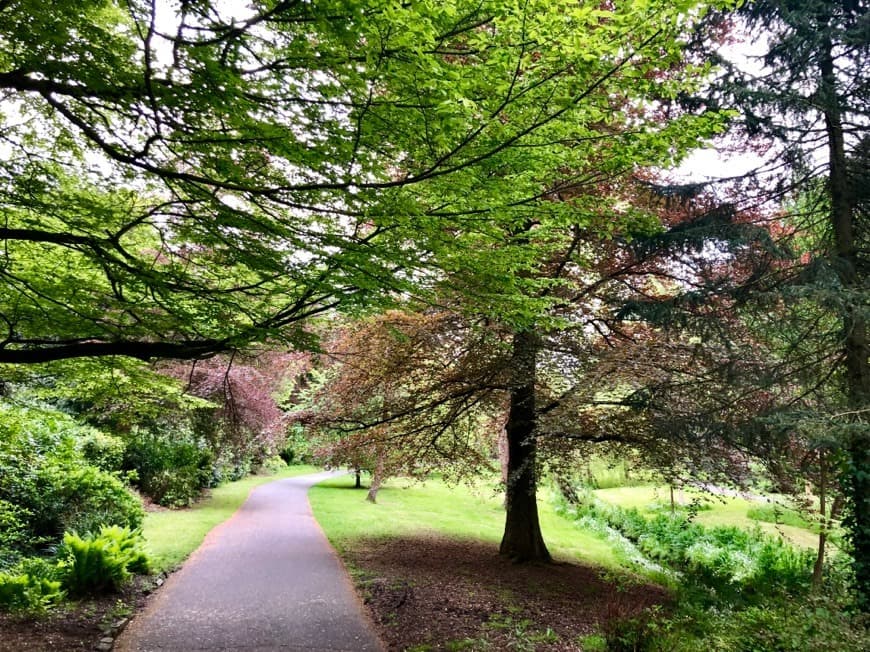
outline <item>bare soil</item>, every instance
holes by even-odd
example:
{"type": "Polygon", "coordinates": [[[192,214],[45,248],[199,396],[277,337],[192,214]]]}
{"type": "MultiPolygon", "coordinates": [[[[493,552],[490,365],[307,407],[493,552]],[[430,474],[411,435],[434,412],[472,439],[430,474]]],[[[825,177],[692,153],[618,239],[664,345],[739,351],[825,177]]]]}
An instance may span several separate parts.
{"type": "Polygon", "coordinates": [[[93,650],[102,637],[114,633],[115,627],[130,614],[142,607],[154,586],[154,577],[140,577],[117,593],[71,603],[67,603],[41,616],[29,616],[0,612],[0,652],[35,652],[93,650]]]}
{"type": "Polygon", "coordinates": [[[555,652],[582,650],[582,637],[644,613],[652,606],[668,604],[669,596],[664,589],[626,575],[607,574],[602,568],[565,563],[516,565],[498,555],[494,545],[473,541],[455,541],[434,536],[428,537],[367,541],[344,554],[345,560],[353,569],[359,590],[378,631],[390,650],[535,650],[555,652]]]}

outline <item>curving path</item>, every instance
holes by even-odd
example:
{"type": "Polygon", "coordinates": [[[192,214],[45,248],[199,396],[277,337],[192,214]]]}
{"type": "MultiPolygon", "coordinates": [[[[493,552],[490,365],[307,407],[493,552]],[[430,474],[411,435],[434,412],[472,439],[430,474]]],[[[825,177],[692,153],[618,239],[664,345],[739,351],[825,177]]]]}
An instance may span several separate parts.
{"type": "Polygon", "coordinates": [[[177,652],[212,651],[278,652],[282,651],[329,652],[380,652],[384,649],[368,622],[344,568],[313,517],[307,498],[307,488],[334,474],[322,473],[281,480],[257,487],[234,516],[211,531],[201,545],[178,572],[171,576],[145,610],[122,633],[113,648],[119,652],[173,651],[177,652]]]}

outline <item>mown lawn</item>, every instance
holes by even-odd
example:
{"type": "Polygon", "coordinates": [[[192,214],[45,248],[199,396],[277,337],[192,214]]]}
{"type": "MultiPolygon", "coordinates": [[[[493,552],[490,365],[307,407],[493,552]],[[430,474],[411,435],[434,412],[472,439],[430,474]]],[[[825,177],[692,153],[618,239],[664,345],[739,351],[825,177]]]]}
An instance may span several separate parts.
{"type": "MultiPolygon", "coordinates": [[[[366,491],[353,489],[353,478],[348,476],[328,480],[312,488],[309,497],[315,516],[333,545],[341,552],[361,538],[399,537],[423,533],[436,533],[450,538],[484,541],[497,547],[503,531],[504,517],[502,492],[496,490],[496,483],[478,483],[472,487],[465,485],[449,486],[440,479],[431,479],[422,484],[396,478],[386,483],[378,494],[378,504],[374,505],[365,501],[366,491]]],[[[539,503],[541,525],[545,540],[552,555],[558,561],[581,561],[610,568],[620,568],[620,562],[609,545],[594,535],[581,530],[555,513],[543,490],[539,503]]]]}
{"type": "Polygon", "coordinates": [[[186,559],[202,542],[207,533],[214,527],[230,517],[242,504],[255,487],[276,480],[321,471],[319,467],[303,465],[289,467],[274,474],[252,475],[238,481],[225,484],[212,490],[209,496],[189,508],[147,512],[142,529],[155,571],[164,571],[172,569],[186,559]]]}

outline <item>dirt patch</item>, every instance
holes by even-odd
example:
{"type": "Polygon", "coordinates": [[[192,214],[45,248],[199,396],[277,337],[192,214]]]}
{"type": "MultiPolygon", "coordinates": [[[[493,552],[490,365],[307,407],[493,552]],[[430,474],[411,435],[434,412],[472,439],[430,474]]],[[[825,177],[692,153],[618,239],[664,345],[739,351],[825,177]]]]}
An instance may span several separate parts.
{"type": "Polygon", "coordinates": [[[363,542],[344,555],[355,571],[360,592],[380,634],[390,650],[503,650],[582,651],[581,638],[612,622],[635,616],[653,605],[668,603],[666,590],[623,575],[607,575],[599,568],[566,563],[516,565],[498,555],[494,546],[477,542],[456,541],[432,536],[363,542]]]}
{"type": "Polygon", "coordinates": [[[139,577],[118,593],[63,605],[42,616],[32,617],[0,612],[0,652],[31,652],[93,650],[101,638],[115,631],[114,627],[123,622],[127,616],[142,607],[154,586],[154,577],[139,577]]]}

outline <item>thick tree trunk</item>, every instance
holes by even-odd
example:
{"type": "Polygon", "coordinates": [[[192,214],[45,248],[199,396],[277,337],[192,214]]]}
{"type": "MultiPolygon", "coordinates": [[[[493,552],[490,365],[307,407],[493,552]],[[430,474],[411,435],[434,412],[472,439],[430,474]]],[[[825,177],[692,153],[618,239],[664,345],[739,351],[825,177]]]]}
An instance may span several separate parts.
{"type": "Polygon", "coordinates": [[[541,561],[547,562],[551,559],[541,534],[536,498],[537,480],[535,426],[536,337],[532,331],[514,333],[513,342],[512,369],[513,380],[510,395],[510,404],[506,430],[508,449],[508,477],[506,485],[506,521],[499,553],[517,562],[541,561]]]}
{"type": "MultiPolygon", "coordinates": [[[[861,281],[858,275],[858,249],[854,234],[855,212],[847,171],[841,106],[837,92],[837,81],[832,54],[832,46],[830,42],[823,44],[820,66],[822,75],[821,95],[825,105],[824,114],[829,153],[829,184],[831,199],[831,221],[836,247],[834,264],[842,286],[847,290],[860,287],[861,281]]],[[[854,558],[855,580],[858,591],[858,606],[865,612],[870,611],[870,439],[865,430],[857,427],[852,432],[847,448],[850,464],[849,476],[844,483],[851,503],[850,533],[854,558]]],[[[844,335],[843,345],[846,391],[850,408],[857,413],[870,407],[870,345],[868,345],[867,324],[860,311],[847,302],[842,318],[844,335]]]]}

